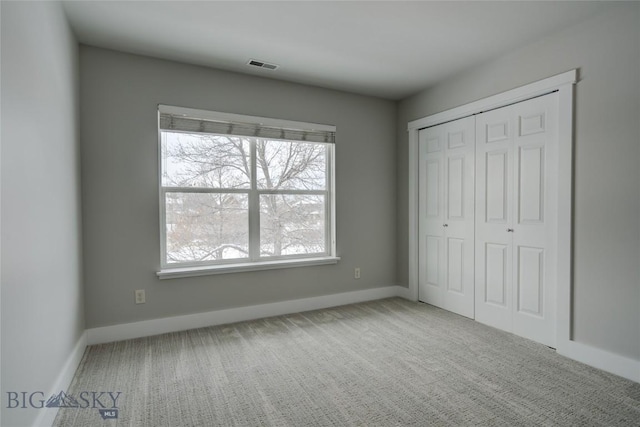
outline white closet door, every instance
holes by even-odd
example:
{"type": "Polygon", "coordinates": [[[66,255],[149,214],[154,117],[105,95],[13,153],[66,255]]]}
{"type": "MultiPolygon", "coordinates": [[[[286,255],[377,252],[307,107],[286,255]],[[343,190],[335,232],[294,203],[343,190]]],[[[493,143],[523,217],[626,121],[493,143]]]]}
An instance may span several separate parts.
{"type": "Polygon", "coordinates": [[[558,95],[554,93],[522,103],[513,105],[516,130],[514,137],[514,169],[516,184],[514,190],[514,230],[513,235],[514,257],[514,305],[513,332],[555,348],[556,279],[557,217],[558,136],[557,115],[558,95]]]}
{"type": "Polygon", "coordinates": [[[470,117],[420,131],[420,162],[419,175],[420,197],[419,203],[420,217],[419,282],[419,296],[420,300],[468,317],[474,318],[474,244],[474,167],[475,119],[470,117]]]}
{"type": "Polygon", "coordinates": [[[444,308],[451,311],[474,319],[474,222],[475,138],[475,117],[468,117],[443,125],[446,145],[445,154],[445,228],[445,257],[446,279],[444,293],[444,308]]]}
{"type": "Polygon", "coordinates": [[[476,320],[495,327],[512,331],[512,233],[507,231],[513,227],[513,123],[510,106],[485,113],[476,116],[476,218],[475,263],[476,277],[475,308],[476,320]]]}
{"type": "Polygon", "coordinates": [[[555,346],[555,259],[557,216],[557,95],[555,93],[478,115],[476,125],[477,136],[476,157],[476,320],[506,330],[550,346],[555,346]]]}
{"type": "Polygon", "coordinates": [[[444,258],[444,220],[445,216],[444,207],[444,153],[443,128],[439,126],[420,130],[419,135],[419,292],[419,300],[443,308],[443,292],[446,275],[442,265],[444,258]]]}

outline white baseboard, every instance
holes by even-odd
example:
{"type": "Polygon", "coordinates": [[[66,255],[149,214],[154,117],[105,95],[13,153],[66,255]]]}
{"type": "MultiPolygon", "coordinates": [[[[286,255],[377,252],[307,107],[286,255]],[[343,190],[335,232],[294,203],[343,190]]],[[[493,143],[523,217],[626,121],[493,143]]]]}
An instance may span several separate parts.
{"type": "Polygon", "coordinates": [[[581,343],[574,341],[568,341],[562,345],[557,349],[557,353],[564,356],[602,370],[631,380],[636,382],[640,382],[640,361],[636,360],[612,353],[581,343]]]}
{"type": "MultiPolygon", "coordinates": [[[[86,331],[82,333],[50,390],[49,396],[67,390],[83,357],[87,344],[87,335],[86,331]]],[[[39,414],[33,425],[34,427],[51,426],[53,423],[58,412],[58,408],[44,408],[39,410],[39,414]]]]}
{"type": "Polygon", "coordinates": [[[149,320],[103,327],[87,329],[87,344],[90,345],[143,337],[178,331],[269,317],[337,306],[391,297],[399,296],[404,298],[409,289],[399,286],[383,287],[287,301],[243,307],[219,310],[201,313],[149,320]]]}
{"type": "Polygon", "coordinates": [[[397,290],[397,296],[411,301],[417,301],[417,299],[413,299],[411,291],[409,288],[402,286],[396,286],[397,290]]]}

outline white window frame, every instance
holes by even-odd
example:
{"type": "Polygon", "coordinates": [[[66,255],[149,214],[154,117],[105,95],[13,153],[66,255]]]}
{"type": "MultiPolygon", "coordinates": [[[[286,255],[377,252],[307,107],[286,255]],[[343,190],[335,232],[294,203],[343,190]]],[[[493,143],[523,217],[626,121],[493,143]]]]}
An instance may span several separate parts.
{"type": "MultiPolygon", "coordinates": [[[[333,143],[326,143],[327,188],[323,190],[278,190],[258,189],[257,182],[256,140],[250,137],[251,157],[251,186],[247,189],[223,189],[183,187],[165,187],[162,183],[162,141],[160,125],[160,113],[166,113],[208,120],[258,124],[267,126],[310,131],[317,130],[335,132],[336,126],[236,114],[210,111],[163,105],[158,105],[158,186],[159,192],[161,269],[156,274],[161,279],[166,279],[227,273],[332,264],[336,264],[340,259],[336,254],[335,193],[335,148],[333,143]],[[219,193],[240,193],[247,194],[249,199],[248,217],[249,249],[249,258],[197,262],[167,263],[166,250],[166,192],[219,193]],[[267,257],[260,257],[260,243],[259,200],[262,194],[325,195],[325,252],[318,254],[286,255],[267,257]]],[[[306,142],[285,139],[284,141],[305,143],[306,142]]]]}

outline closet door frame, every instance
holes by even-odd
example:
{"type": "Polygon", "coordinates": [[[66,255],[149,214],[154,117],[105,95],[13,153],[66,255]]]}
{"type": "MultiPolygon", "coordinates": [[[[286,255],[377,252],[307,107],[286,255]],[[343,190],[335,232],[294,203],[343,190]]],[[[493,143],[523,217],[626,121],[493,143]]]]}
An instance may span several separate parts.
{"type": "Polygon", "coordinates": [[[556,263],[558,267],[556,277],[556,340],[557,352],[568,353],[572,344],[571,327],[572,309],[571,302],[572,280],[572,217],[573,195],[572,187],[573,181],[573,114],[574,86],[577,81],[577,70],[575,69],[533,83],[420,119],[408,122],[409,202],[409,282],[408,299],[418,301],[418,170],[419,130],[425,128],[487,111],[554,92],[558,92],[558,183],[557,206],[558,210],[556,263]]]}

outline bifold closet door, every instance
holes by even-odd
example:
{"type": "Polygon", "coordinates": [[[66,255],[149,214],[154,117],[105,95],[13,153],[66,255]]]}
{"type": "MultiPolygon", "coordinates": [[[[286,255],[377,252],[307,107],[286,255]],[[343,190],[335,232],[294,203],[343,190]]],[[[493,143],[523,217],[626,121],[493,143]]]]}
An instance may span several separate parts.
{"type": "Polygon", "coordinates": [[[476,119],[476,163],[475,316],[478,321],[554,347],[555,343],[555,320],[556,268],[555,261],[557,217],[557,161],[558,143],[557,120],[557,92],[478,115],[476,119]]]}
{"type": "Polygon", "coordinates": [[[421,130],[419,137],[419,300],[468,317],[474,318],[474,179],[475,121],[473,116],[448,123],[421,130]]]}

